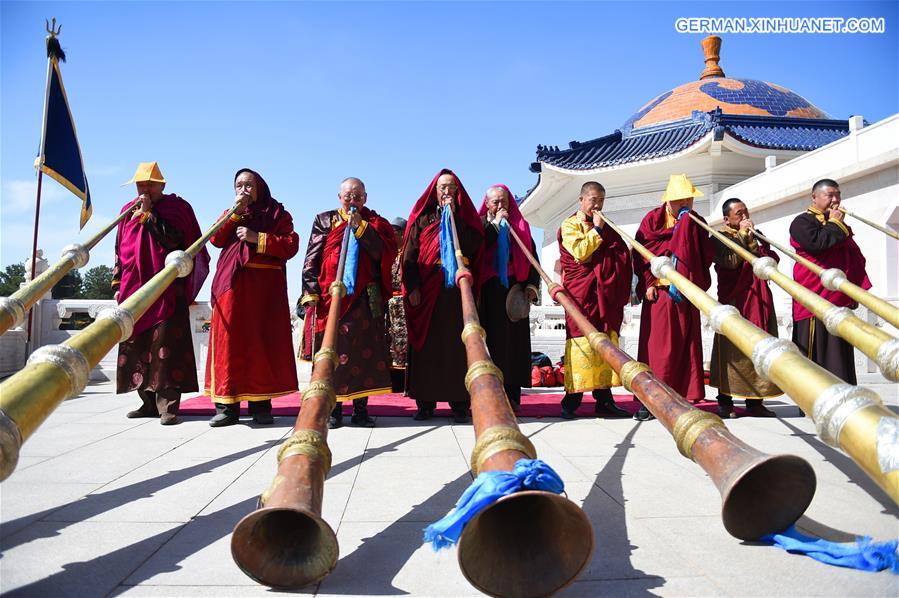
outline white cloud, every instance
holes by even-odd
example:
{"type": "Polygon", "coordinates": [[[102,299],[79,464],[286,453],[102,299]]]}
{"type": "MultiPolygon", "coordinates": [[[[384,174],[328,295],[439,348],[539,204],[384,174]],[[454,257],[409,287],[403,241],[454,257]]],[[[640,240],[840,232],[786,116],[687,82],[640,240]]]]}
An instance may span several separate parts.
{"type": "MultiPolygon", "coordinates": [[[[33,212],[35,208],[37,185],[37,178],[30,180],[15,179],[2,182],[2,197],[0,197],[0,211],[3,215],[16,214],[27,212],[33,212]]],[[[47,204],[54,203],[68,195],[75,201],[81,201],[67,190],[46,176],[42,186],[41,203],[42,207],[47,204]]]]}

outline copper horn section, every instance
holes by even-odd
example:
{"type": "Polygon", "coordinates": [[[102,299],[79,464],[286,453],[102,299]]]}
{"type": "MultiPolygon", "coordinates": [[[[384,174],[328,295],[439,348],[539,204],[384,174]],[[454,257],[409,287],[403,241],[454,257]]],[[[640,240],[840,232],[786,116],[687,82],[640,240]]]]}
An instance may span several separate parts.
{"type": "Polygon", "coordinates": [[[756,540],[764,535],[784,530],[805,512],[815,492],[816,480],[812,467],[803,459],[790,455],[768,455],[757,450],[735,437],[718,416],[695,408],[669,387],[657,379],[646,365],[634,360],[613,344],[607,335],[597,332],[577,310],[565,293],[557,292],[557,298],[586,334],[592,346],[619,374],[624,386],[633,392],[672,435],[681,454],[697,463],[712,479],[722,496],[722,521],[728,532],[739,539],[756,540]]]}
{"type": "Polygon", "coordinates": [[[261,508],[241,519],[233,530],[231,542],[232,557],[240,569],[255,581],[276,589],[293,589],[315,583],[327,576],[335,568],[339,554],[339,546],[333,530],[321,517],[324,481],[331,466],[331,454],[327,444],[327,419],[336,404],[333,375],[337,363],[336,336],[341,300],[347,293],[342,282],[348,236],[352,229],[348,224],[344,233],[335,281],[329,289],[331,300],[321,348],[313,357],[313,370],[310,384],[302,394],[302,407],[297,417],[293,435],[283,443],[278,453],[278,472],[271,486],[260,498],[261,508]]]}
{"type": "MultiPolygon", "coordinates": [[[[550,595],[571,583],[589,561],[594,542],[591,522],[581,508],[563,496],[543,491],[521,491],[505,497],[483,510],[466,525],[458,545],[458,563],[464,575],[472,585],[488,595],[508,597],[534,597],[550,595]]],[[[462,262],[462,252],[457,250],[458,273],[455,281],[460,288],[464,323],[462,337],[466,350],[468,369],[465,385],[469,390],[476,443],[471,456],[472,474],[477,475],[483,471],[511,471],[518,459],[536,459],[536,451],[528,438],[521,433],[502,385],[502,374],[489,357],[471,286],[472,276],[462,262]]],[[[453,220],[454,242],[460,247],[453,220]]]]}
{"type": "MultiPolygon", "coordinates": [[[[744,540],[756,540],[762,536],[784,530],[803,514],[812,500],[816,486],[814,471],[806,461],[796,456],[784,455],[771,456],[757,450],[733,436],[718,416],[696,409],[668,386],[657,379],[647,365],[637,361],[614,344],[607,335],[598,331],[579,310],[562,287],[554,283],[530,255],[525,253],[549,286],[550,295],[559,303],[585,334],[592,347],[619,375],[625,388],[633,392],[672,435],[682,455],[696,462],[712,479],[722,496],[722,518],[725,528],[731,535],[744,540]]],[[[512,230],[513,237],[524,250],[524,245],[512,230]]]]}

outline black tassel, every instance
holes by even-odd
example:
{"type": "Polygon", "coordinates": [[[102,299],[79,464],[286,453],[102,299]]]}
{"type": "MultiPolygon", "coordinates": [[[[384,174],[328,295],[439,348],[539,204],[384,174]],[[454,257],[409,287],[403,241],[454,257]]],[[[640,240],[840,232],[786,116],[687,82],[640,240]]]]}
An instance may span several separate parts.
{"type": "Polygon", "coordinates": [[[48,58],[56,58],[60,61],[65,62],[66,58],[65,54],[60,45],[58,39],[53,35],[47,36],[47,54],[48,58]]]}

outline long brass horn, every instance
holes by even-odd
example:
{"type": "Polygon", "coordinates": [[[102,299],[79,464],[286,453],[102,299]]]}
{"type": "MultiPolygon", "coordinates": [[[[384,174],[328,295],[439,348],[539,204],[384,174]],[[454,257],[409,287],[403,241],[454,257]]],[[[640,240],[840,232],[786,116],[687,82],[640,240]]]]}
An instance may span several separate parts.
{"type": "Polygon", "coordinates": [[[868,291],[849,281],[844,272],[836,268],[825,269],[784,246],[776,242],[753,229],[753,233],[756,237],[774,247],[815,274],[819,276],[824,287],[830,290],[839,291],[876,314],[895,327],[899,329],[899,309],[868,291]]]}
{"type": "Polygon", "coordinates": [[[815,423],[818,437],[828,445],[842,450],[899,505],[899,465],[895,456],[899,450],[899,417],[884,406],[881,397],[869,389],[847,384],[833,374],[801,355],[792,342],[771,336],[741,316],[734,306],[722,305],[677,271],[670,257],[655,255],[605,217],[604,221],[620,234],[649,263],[654,276],[670,280],[689,301],[708,317],[712,328],[727,338],[742,352],[751,358],[757,372],[777,384],[815,423]]]}
{"type": "Polygon", "coordinates": [[[563,287],[553,282],[514,231],[510,229],[514,239],[547,284],[551,295],[565,310],[585,335],[594,351],[619,374],[624,387],[635,395],[672,435],[681,454],[697,463],[711,478],[722,496],[721,516],[725,529],[734,537],[744,540],[756,540],[767,534],[779,532],[793,524],[805,511],[813,498],[816,486],[816,478],[812,467],[802,458],[792,455],[768,455],[750,446],[733,435],[718,416],[695,408],[671,388],[659,380],[646,364],[637,361],[614,344],[607,334],[599,332],[581,312],[563,287]]]}
{"type": "Polygon", "coordinates": [[[336,339],[339,322],[341,299],[346,296],[346,287],[342,282],[349,236],[353,230],[349,221],[344,231],[335,279],[328,289],[331,299],[321,347],[313,357],[313,368],[310,383],[302,394],[302,404],[291,435],[279,448],[277,473],[271,485],[260,497],[258,509],[242,518],[233,529],[231,540],[231,551],[234,561],[245,574],[260,583],[278,589],[299,588],[316,582],[327,576],[335,567],[340,554],[336,534],[321,516],[324,481],[331,467],[331,454],[327,444],[328,417],[336,404],[333,376],[337,365],[336,339]]]}
{"type": "MultiPolygon", "coordinates": [[[[572,583],[590,559],[594,542],[592,527],[589,519],[580,507],[565,497],[550,492],[527,490],[506,496],[481,511],[465,527],[458,544],[458,562],[463,574],[473,586],[492,596],[536,597],[549,595],[572,583]]],[[[502,375],[489,356],[472,289],[472,274],[464,264],[452,211],[451,220],[457,266],[456,284],[460,288],[464,325],[461,337],[466,348],[467,362],[466,386],[471,397],[471,408],[476,441],[471,457],[472,475],[488,471],[511,471],[518,459],[536,459],[536,450],[528,438],[522,434],[503,388],[502,375]]]]}
{"type": "Polygon", "coordinates": [[[835,209],[837,209],[849,216],[854,218],[862,222],[895,239],[899,240],[899,234],[897,231],[886,228],[857,214],[856,214],[841,206],[835,209]]]}
{"type": "Polygon", "coordinates": [[[82,331],[61,344],[43,346],[34,352],[23,369],[0,384],[0,481],[4,480],[14,471],[22,445],[64,399],[78,395],[87,385],[91,369],[117,344],[130,338],[135,323],[177,278],[188,276],[193,269],[195,257],[209,239],[235,211],[236,205],[185,251],[173,251],[166,257],[165,266],[143,286],[119,305],[102,310],[96,320],[82,331]]]}
{"type": "Polygon", "coordinates": [[[860,350],[876,363],[885,377],[893,381],[899,380],[899,341],[880,329],[858,318],[849,308],[836,306],[819,295],[803,286],[779,271],[773,258],[756,256],[711,227],[690,213],[690,218],[743,259],[752,265],[754,275],[763,280],[770,280],[782,288],[797,301],[808,309],[818,318],[824,322],[828,332],[839,336],[860,350]]]}
{"type": "Polygon", "coordinates": [[[23,322],[27,313],[40,298],[49,291],[70,271],[82,267],[88,263],[90,251],[112,230],[126,217],[132,213],[141,203],[137,201],[132,208],[125,211],[100,231],[94,235],[83,244],[74,243],[64,247],[60,260],[25,286],[14,293],[9,297],[0,297],[0,335],[23,322]]]}

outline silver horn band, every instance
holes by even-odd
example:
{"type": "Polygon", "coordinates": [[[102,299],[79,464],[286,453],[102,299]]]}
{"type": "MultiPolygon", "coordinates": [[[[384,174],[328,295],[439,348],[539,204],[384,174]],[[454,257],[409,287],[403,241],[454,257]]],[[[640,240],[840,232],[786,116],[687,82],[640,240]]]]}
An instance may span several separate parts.
{"type": "Polygon", "coordinates": [[[76,243],[65,246],[62,252],[62,259],[72,259],[75,269],[81,268],[87,264],[89,260],[89,251],[85,246],[76,243]]]}
{"type": "Polygon", "coordinates": [[[101,320],[106,319],[114,321],[118,326],[121,332],[120,342],[124,342],[132,336],[135,322],[133,314],[129,311],[118,306],[113,306],[101,310],[97,315],[96,320],[101,320]]]}
{"type": "Polygon", "coordinates": [[[775,337],[768,337],[758,343],[753,350],[752,355],[752,362],[757,373],[768,379],[768,373],[773,362],[782,354],[786,352],[799,352],[795,344],[788,340],[775,337]]]}
{"type": "Polygon", "coordinates": [[[53,364],[64,371],[70,383],[69,397],[73,397],[79,394],[86,386],[89,379],[91,368],[87,358],[78,350],[65,344],[43,346],[33,352],[28,360],[28,364],[46,363],[53,364]]]}
{"type": "Polygon", "coordinates": [[[838,330],[839,324],[849,317],[854,315],[852,311],[845,307],[831,307],[824,314],[823,321],[828,332],[833,335],[839,336],[838,330]]]}
{"type": "Polygon", "coordinates": [[[168,266],[174,264],[176,267],[179,279],[188,276],[191,272],[193,268],[193,258],[186,252],[182,250],[177,250],[168,254],[165,259],[165,265],[168,266]]]}
{"type": "Polygon", "coordinates": [[[841,270],[837,268],[824,269],[820,274],[820,279],[824,287],[830,290],[838,290],[843,283],[847,281],[846,274],[841,270]]]}
{"type": "Polygon", "coordinates": [[[729,305],[719,304],[710,311],[709,316],[709,322],[711,326],[716,332],[720,333],[723,321],[727,318],[733,315],[740,315],[736,307],[729,305]]]}
{"type": "Polygon", "coordinates": [[[650,261],[650,268],[652,273],[656,278],[661,279],[666,278],[666,275],[669,270],[674,268],[673,262],[669,256],[655,256],[650,261]]]}
{"type": "Polygon", "coordinates": [[[0,312],[5,312],[11,315],[13,322],[10,328],[16,327],[22,324],[25,319],[26,310],[23,302],[16,298],[12,297],[0,297],[0,312]]]}
{"type": "Polygon", "coordinates": [[[815,422],[817,432],[822,441],[835,448],[839,448],[839,437],[844,425],[851,415],[865,407],[883,404],[880,397],[871,390],[843,383],[833,385],[818,396],[814,403],[812,416],[815,422]]]}
{"type": "Polygon", "coordinates": [[[752,266],[753,274],[757,277],[763,280],[769,280],[772,273],[777,271],[777,262],[772,258],[768,256],[764,256],[758,258],[753,261],[752,266]]]}

